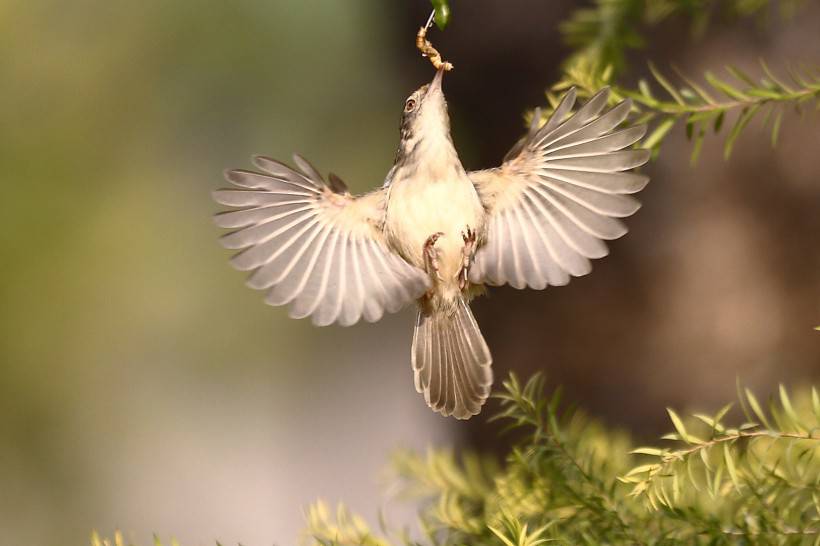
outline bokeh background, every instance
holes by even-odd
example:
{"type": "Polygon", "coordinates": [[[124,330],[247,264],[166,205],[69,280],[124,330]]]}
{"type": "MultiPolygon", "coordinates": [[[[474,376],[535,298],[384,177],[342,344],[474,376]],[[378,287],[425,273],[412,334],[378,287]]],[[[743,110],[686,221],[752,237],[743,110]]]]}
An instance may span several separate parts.
{"type": "MultiPolygon", "coordinates": [[[[383,499],[379,472],[392,450],[450,444],[504,451],[483,414],[465,425],[433,415],[414,391],[409,363],[412,311],[406,310],[375,325],[319,329],[266,305],[227,264],[209,216],[216,210],[209,197],[225,167],[247,167],[253,152],[284,158],[296,150],[361,191],[381,183],[395,152],[398,120],[404,97],[433,75],[413,49],[413,33],[427,16],[427,2],[265,0],[108,2],[7,0],[0,4],[0,154],[5,205],[0,225],[0,541],[12,545],[86,544],[92,527],[109,534],[116,527],[146,543],[153,531],[188,543],[293,544],[302,525],[301,508],[316,497],[344,501],[373,518],[383,499]]],[[[541,293],[496,289],[474,308],[495,355],[497,378],[543,370],[573,398],[603,420],[650,439],[666,428],[664,407],[712,409],[733,397],[736,376],[765,394],[778,383],[804,384],[820,377],[820,260],[820,131],[817,116],[787,115],[777,150],[757,127],[745,131],[730,161],[722,160],[721,138],[707,140],[699,166],[689,167],[690,146],[679,128],[667,142],[659,160],[646,168],[654,180],[640,196],[645,206],[628,224],[632,230],[588,276],[541,293]]],[[[578,3],[567,0],[473,0],[455,3],[452,26],[434,42],[457,67],[445,82],[456,141],[468,169],[493,166],[522,132],[524,110],[544,102],[543,91],[560,76],[559,63],[567,54],[555,27],[578,3]]],[[[779,67],[787,58],[816,62],[820,55],[820,5],[808,1],[794,20],[715,22],[701,39],[692,43],[687,25],[676,20],[650,31],[650,47],[636,53],[629,78],[642,74],[645,58],[695,74],[732,62],[755,73],[758,56],[779,67]]]]}

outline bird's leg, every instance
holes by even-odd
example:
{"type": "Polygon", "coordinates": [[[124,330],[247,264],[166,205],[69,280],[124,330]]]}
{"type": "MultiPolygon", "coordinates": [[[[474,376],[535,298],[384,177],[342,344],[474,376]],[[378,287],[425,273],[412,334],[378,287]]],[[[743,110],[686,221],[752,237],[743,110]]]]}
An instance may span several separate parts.
{"type": "Polygon", "coordinates": [[[439,272],[438,250],[434,247],[438,239],[445,234],[442,232],[438,232],[429,236],[425,242],[423,248],[424,260],[428,274],[435,277],[439,282],[443,280],[439,272]]]}
{"type": "Polygon", "coordinates": [[[462,290],[466,287],[468,280],[469,269],[472,262],[475,250],[476,238],[476,231],[467,226],[465,231],[462,232],[462,237],[464,242],[464,246],[462,250],[462,266],[458,273],[459,289],[462,290]]]}

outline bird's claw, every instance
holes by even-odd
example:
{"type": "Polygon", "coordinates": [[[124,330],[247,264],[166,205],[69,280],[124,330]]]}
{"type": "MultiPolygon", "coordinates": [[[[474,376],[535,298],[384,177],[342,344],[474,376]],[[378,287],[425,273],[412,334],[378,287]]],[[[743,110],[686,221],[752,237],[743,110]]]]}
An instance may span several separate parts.
{"type": "Polygon", "coordinates": [[[438,232],[429,236],[425,242],[423,247],[425,263],[429,274],[435,275],[435,278],[439,281],[443,281],[443,280],[439,272],[439,267],[438,252],[435,247],[437,240],[445,234],[442,232],[438,232]]]}
{"type": "Polygon", "coordinates": [[[459,288],[460,290],[464,290],[468,282],[469,269],[473,259],[477,236],[476,231],[467,226],[465,231],[462,232],[462,238],[464,242],[464,246],[462,250],[462,266],[458,274],[459,288]]]}
{"type": "Polygon", "coordinates": [[[475,243],[477,236],[475,230],[474,230],[468,226],[462,233],[462,238],[465,244],[465,245],[469,245],[472,247],[475,243]]]}

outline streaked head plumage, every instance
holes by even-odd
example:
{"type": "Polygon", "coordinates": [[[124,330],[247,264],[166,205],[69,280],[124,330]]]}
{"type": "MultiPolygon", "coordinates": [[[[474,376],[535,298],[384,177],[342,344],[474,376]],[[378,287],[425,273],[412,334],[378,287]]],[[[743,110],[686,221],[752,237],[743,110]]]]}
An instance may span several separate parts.
{"type": "Polygon", "coordinates": [[[436,74],[432,82],[422,86],[412,93],[405,101],[401,123],[401,138],[400,153],[404,151],[409,153],[415,143],[421,138],[448,136],[450,127],[446,101],[441,86],[444,70],[440,69],[436,74]]]}

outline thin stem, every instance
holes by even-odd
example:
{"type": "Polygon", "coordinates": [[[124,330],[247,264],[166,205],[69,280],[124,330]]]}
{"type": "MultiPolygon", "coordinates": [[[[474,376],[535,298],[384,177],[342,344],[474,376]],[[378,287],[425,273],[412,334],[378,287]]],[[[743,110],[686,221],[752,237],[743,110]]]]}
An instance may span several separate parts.
{"type": "Polygon", "coordinates": [[[775,439],[787,438],[794,439],[820,441],[820,437],[814,437],[807,434],[790,433],[765,430],[766,431],[740,432],[738,434],[723,436],[695,445],[691,448],[670,453],[665,456],[664,462],[673,462],[677,460],[681,460],[688,455],[713,446],[726,442],[735,441],[742,438],[769,437],[775,439]]]}
{"type": "Polygon", "coordinates": [[[426,23],[423,28],[430,29],[433,23],[435,14],[436,13],[435,9],[433,9],[430,14],[426,23]]]}
{"type": "Polygon", "coordinates": [[[618,92],[625,96],[629,96],[649,109],[661,114],[679,116],[687,114],[709,112],[716,112],[738,108],[744,108],[756,105],[761,105],[771,102],[792,102],[816,95],[820,97],[820,89],[813,89],[809,88],[775,97],[761,97],[757,100],[753,99],[711,103],[700,105],[661,102],[648,100],[637,92],[618,88],[618,92]]]}

